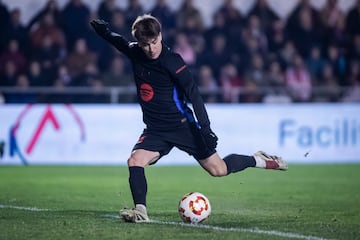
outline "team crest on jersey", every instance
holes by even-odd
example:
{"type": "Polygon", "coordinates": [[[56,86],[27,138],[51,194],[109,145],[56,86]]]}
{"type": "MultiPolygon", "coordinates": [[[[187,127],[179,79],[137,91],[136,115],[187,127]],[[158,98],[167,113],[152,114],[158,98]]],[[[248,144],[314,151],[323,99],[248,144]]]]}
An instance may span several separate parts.
{"type": "Polygon", "coordinates": [[[141,84],[140,89],[140,96],[142,100],[146,102],[151,101],[154,95],[154,93],[153,89],[151,85],[146,83],[142,83],[144,84],[141,84]]]}

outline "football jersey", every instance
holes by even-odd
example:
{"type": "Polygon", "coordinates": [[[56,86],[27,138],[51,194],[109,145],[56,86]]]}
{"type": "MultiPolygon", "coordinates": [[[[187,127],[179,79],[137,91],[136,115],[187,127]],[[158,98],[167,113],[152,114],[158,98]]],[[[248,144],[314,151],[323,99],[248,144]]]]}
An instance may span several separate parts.
{"type": "Polygon", "coordinates": [[[120,35],[112,33],[104,37],[110,43],[117,49],[128,57],[131,61],[133,69],[134,79],[136,84],[138,100],[141,106],[143,114],[143,121],[148,129],[167,130],[183,126],[184,122],[188,121],[196,123],[199,128],[210,129],[210,124],[205,107],[197,86],[188,67],[180,55],[171,51],[168,47],[163,44],[161,53],[157,59],[149,59],[138,45],[137,42],[130,42],[120,35]],[[188,103],[191,103],[197,119],[195,119],[191,109],[189,108],[188,103]]]}

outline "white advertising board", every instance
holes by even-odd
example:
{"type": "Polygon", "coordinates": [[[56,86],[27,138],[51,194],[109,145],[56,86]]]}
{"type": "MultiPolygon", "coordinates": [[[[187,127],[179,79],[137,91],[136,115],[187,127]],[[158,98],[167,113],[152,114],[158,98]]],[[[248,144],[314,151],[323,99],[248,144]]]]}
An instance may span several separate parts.
{"type": "MultiPolygon", "coordinates": [[[[63,105],[0,105],[0,142],[4,143],[4,151],[0,164],[68,164],[125,165],[132,148],[138,139],[144,127],[140,107],[136,105],[63,105]]],[[[213,131],[219,136],[218,152],[222,156],[232,153],[246,154],[250,155],[259,150],[263,150],[271,154],[280,155],[290,163],[341,163],[360,162],[360,104],[300,104],[278,105],[251,104],[235,105],[215,105],[207,105],[213,131]]],[[[175,148],[170,154],[162,158],[158,164],[197,164],[191,157],[175,148]]]]}

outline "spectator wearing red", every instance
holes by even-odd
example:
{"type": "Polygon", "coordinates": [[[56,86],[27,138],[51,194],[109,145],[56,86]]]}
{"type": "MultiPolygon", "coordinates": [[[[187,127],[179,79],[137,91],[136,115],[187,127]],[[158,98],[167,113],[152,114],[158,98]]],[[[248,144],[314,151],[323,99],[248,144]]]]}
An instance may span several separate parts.
{"type": "Polygon", "coordinates": [[[96,54],[88,49],[86,41],[84,39],[80,38],[75,43],[74,49],[73,50],[67,57],[65,61],[66,61],[66,65],[72,78],[76,78],[80,76],[80,75],[84,73],[86,68],[89,63],[96,63],[96,58],[97,60],[96,54]]]}
{"type": "Polygon", "coordinates": [[[7,49],[0,55],[0,73],[4,73],[4,68],[6,65],[6,63],[10,61],[15,67],[15,73],[18,74],[22,73],[26,73],[27,67],[27,61],[25,55],[21,52],[19,48],[19,44],[18,40],[14,39],[13,39],[9,41],[7,49]]]}
{"type": "Polygon", "coordinates": [[[312,93],[312,83],[310,74],[304,64],[303,58],[297,54],[293,60],[293,64],[289,66],[286,70],[286,86],[293,101],[298,102],[307,102],[311,101],[312,93]]]}
{"type": "Polygon", "coordinates": [[[66,43],[65,42],[65,37],[63,32],[59,26],[57,26],[54,20],[54,16],[49,13],[45,13],[38,26],[33,29],[30,33],[30,36],[33,48],[37,50],[38,49],[42,46],[44,37],[49,37],[52,43],[58,47],[63,48],[65,48],[66,43]]]}

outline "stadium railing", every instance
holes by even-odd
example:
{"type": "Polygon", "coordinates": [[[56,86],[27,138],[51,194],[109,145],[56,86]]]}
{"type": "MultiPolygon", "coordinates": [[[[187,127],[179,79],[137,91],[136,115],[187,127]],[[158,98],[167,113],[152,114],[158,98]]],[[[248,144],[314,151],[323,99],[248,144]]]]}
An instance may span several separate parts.
{"type": "MultiPolygon", "coordinates": [[[[0,96],[2,95],[6,102],[10,95],[12,99],[20,98],[25,95],[30,95],[35,99],[36,99],[34,103],[49,103],[53,102],[58,103],[66,102],[63,97],[69,97],[67,102],[78,103],[80,98],[85,97],[79,102],[84,103],[97,103],[108,103],[115,104],[125,102],[136,102],[136,87],[124,87],[114,86],[112,87],[65,87],[61,88],[53,87],[30,87],[26,88],[16,87],[0,87],[0,96]]],[[[264,87],[253,89],[249,89],[242,87],[232,87],[230,91],[231,91],[232,98],[231,102],[247,102],[241,100],[241,97],[248,96],[261,96],[262,99],[265,96],[284,96],[289,98],[290,102],[294,102],[291,96],[291,92],[288,88],[282,87],[264,87]]],[[[327,87],[312,87],[311,92],[311,101],[327,101],[328,98],[332,102],[340,101],[344,94],[352,89],[349,87],[339,87],[330,89],[327,87]]],[[[219,102],[223,102],[222,98],[225,90],[221,88],[211,90],[200,87],[200,91],[203,96],[215,96],[219,102]]]]}

